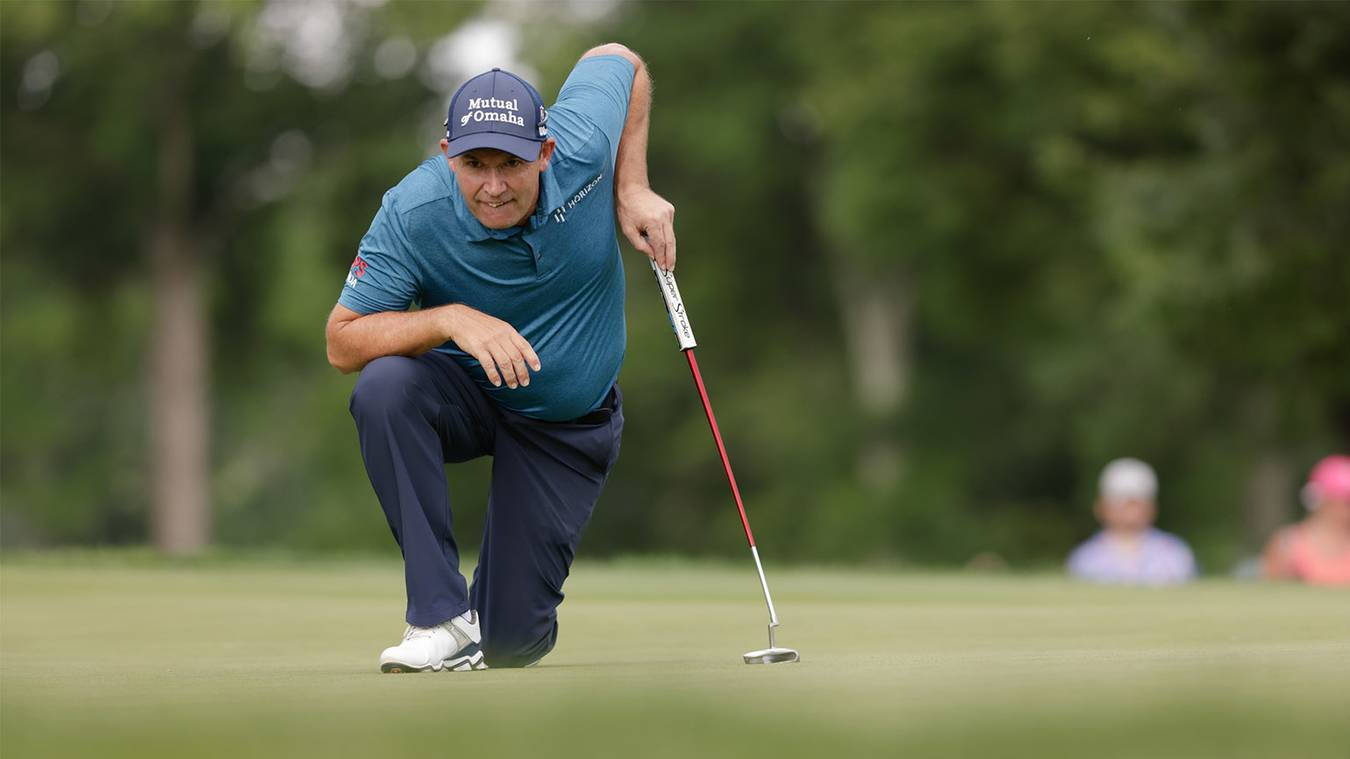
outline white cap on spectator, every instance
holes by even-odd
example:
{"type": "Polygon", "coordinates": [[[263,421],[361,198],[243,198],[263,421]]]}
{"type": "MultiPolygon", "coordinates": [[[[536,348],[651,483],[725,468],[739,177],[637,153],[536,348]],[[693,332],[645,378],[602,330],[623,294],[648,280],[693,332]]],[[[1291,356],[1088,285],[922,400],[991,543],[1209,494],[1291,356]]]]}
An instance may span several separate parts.
{"type": "Polygon", "coordinates": [[[1099,480],[1099,492],[1101,499],[1109,501],[1138,500],[1154,500],[1157,492],[1157,479],[1153,469],[1145,462],[1132,458],[1121,458],[1110,462],[1104,467],[1099,480]]]}

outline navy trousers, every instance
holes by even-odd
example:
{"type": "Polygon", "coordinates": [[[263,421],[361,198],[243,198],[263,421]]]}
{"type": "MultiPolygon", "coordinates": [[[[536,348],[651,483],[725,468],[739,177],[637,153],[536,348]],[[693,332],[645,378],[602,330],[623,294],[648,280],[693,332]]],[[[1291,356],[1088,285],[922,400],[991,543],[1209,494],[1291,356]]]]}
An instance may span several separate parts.
{"type": "Polygon", "coordinates": [[[556,609],[563,599],[562,587],[583,530],[618,455],[623,422],[621,393],[615,385],[598,411],[571,422],[545,422],[518,415],[495,404],[451,357],[432,351],[416,357],[386,356],[370,362],[360,373],[350,403],[367,472],[405,561],[408,624],[431,627],[473,608],[479,615],[486,661],[493,667],[523,666],[539,659],[553,648],[557,635],[556,609]],[[487,455],[493,457],[492,483],[483,538],[471,589],[460,572],[444,465],[487,455]]]}

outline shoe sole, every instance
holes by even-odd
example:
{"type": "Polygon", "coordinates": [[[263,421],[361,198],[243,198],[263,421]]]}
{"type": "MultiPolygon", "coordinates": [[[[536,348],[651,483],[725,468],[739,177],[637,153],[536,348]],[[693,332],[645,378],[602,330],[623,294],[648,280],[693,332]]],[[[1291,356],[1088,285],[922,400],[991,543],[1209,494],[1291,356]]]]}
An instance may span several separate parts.
{"type": "Polygon", "coordinates": [[[461,655],[446,659],[441,662],[425,667],[420,667],[400,662],[386,662],[381,664],[381,672],[390,674],[417,673],[431,671],[460,671],[483,670],[489,668],[484,661],[483,653],[475,643],[461,651],[461,655]]]}

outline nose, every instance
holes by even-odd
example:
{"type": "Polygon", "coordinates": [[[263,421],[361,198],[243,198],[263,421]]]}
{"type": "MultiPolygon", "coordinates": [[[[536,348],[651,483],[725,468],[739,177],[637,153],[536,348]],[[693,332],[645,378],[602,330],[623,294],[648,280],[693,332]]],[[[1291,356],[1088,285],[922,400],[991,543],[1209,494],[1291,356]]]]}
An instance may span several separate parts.
{"type": "Polygon", "coordinates": [[[506,193],[507,187],[502,171],[497,168],[492,168],[487,171],[487,175],[484,183],[483,188],[489,195],[496,196],[506,193]]]}

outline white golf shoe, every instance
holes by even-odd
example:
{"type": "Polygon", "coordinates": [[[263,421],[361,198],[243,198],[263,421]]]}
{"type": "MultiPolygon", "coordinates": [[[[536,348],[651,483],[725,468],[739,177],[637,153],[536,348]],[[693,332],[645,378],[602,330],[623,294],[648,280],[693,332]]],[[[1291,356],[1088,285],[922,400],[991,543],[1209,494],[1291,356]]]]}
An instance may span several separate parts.
{"type": "Polygon", "coordinates": [[[487,668],[480,646],[481,638],[476,612],[470,611],[436,626],[427,628],[408,625],[401,644],[385,649],[380,656],[381,672],[392,673],[435,671],[464,671],[487,668]]]}

